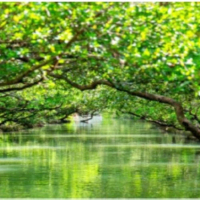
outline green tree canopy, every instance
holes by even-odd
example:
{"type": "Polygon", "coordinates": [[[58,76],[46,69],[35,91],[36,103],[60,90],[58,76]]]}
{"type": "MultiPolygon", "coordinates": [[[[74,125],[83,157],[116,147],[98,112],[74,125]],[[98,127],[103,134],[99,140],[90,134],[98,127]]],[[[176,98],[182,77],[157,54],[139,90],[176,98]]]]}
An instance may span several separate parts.
{"type": "MultiPolygon", "coordinates": [[[[13,115],[8,116],[11,112],[7,108],[11,106],[9,102],[14,106],[19,107],[15,102],[19,96],[24,99],[22,107],[32,110],[36,108],[39,113],[44,112],[43,117],[55,112],[63,118],[67,109],[75,111],[80,107],[84,110],[101,110],[105,108],[111,108],[153,121],[158,121],[191,131],[195,137],[200,139],[199,118],[199,97],[200,89],[199,85],[200,43],[200,4],[195,2],[161,3],[120,3],[116,2],[104,3],[97,2],[87,3],[64,2],[60,3],[55,2],[11,3],[0,3],[1,11],[0,20],[0,90],[2,109],[1,121],[14,119],[13,115]],[[98,89],[90,93],[84,90],[98,89]],[[72,88],[77,88],[84,93],[79,92],[72,88]],[[45,96],[44,91],[49,94],[45,96]],[[36,98],[32,100],[31,95],[36,98]]],[[[29,118],[30,110],[27,110],[26,118],[29,118]]]]}

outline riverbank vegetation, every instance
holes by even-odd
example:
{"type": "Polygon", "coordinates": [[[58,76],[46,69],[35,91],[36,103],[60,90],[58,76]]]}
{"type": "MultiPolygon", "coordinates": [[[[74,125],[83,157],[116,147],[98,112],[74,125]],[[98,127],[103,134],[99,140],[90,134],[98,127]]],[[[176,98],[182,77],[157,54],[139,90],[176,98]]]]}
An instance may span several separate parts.
{"type": "Polygon", "coordinates": [[[64,2],[60,3],[48,2],[18,3],[2,2],[0,6],[2,11],[0,15],[1,20],[0,25],[0,129],[5,129],[9,126],[31,127],[48,123],[58,123],[67,121],[67,117],[74,113],[78,113],[81,115],[98,113],[106,109],[112,110],[118,113],[128,113],[138,118],[159,124],[166,127],[172,127],[179,130],[188,131],[196,138],[200,140],[200,102],[199,98],[200,92],[199,82],[200,66],[200,2],[156,3],[121,3],[117,2],[103,3],[98,2],[86,3],[64,2]]]}

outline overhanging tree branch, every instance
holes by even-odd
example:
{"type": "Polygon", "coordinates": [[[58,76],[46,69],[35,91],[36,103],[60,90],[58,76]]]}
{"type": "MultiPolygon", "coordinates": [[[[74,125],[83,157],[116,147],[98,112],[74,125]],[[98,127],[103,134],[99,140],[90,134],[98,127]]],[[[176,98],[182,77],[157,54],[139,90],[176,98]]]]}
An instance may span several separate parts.
{"type": "Polygon", "coordinates": [[[34,66],[28,70],[22,73],[13,79],[11,80],[0,83],[0,86],[6,86],[13,85],[18,83],[22,83],[23,82],[23,78],[28,76],[29,75],[34,71],[41,68],[46,65],[51,63],[54,60],[56,60],[52,58],[50,59],[45,61],[39,64],[34,66]]]}
{"type": "MultiPolygon", "coordinates": [[[[65,53],[64,51],[63,53],[61,53],[56,56],[54,56],[47,60],[45,60],[39,64],[36,65],[32,67],[24,72],[21,73],[17,76],[10,80],[5,81],[1,82],[0,83],[0,87],[6,86],[10,86],[15,84],[22,83],[24,78],[28,76],[33,72],[38,69],[42,68],[42,67],[51,63],[57,61],[58,57],[62,57],[65,53]]],[[[75,32],[73,36],[67,43],[65,46],[66,50],[67,49],[76,41],[77,41],[79,36],[85,32],[85,30],[86,30],[94,24],[89,24],[91,25],[85,25],[81,28],[80,26],[79,29],[75,29],[74,32],[75,32]]],[[[101,10],[94,15],[94,18],[98,18],[108,11],[112,6],[113,8],[113,4],[112,4],[106,8],[102,10],[101,10]]],[[[27,58],[18,58],[25,62],[29,62],[29,59],[27,58]]],[[[41,58],[38,60],[42,60],[41,58]]]]}
{"type": "Polygon", "coordinates": [[[116,85],[106,80],[100,80],[94,81],[91,83],[87,85],[80,85],[70,80],[69,79],[66,75],[65,77],[59,75],[58,74],[57,78],[61,77],[59,78],[66,80],[67,83],[76,88],[82,91],[87,90],[94,89],[99,85],[106,85],[115,89],[119,91],[125,92],[130,95],[139,97],[147,100],[154,101],[169,105],[173,107],[174,108],[177,119],[180,125],[184,127],[186,131],[187,130],[190,131],[194,136],[200,140],[200,129],[194,125],[193,126],[192,122],[185,117],[184,110],[182,104],[171,98],[165,96],[154,94],[149,93],[145,92],[135,91],[130,91],[122,86],[122,84],[118,85],[116,85]]]}

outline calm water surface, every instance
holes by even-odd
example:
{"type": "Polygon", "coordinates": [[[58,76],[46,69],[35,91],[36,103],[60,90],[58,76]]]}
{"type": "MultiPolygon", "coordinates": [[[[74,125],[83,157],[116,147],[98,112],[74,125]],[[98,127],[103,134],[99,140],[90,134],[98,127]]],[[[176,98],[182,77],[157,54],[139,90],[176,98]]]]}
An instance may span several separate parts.
{"type": "Polygon", "coordinates": [[[193,142],[186,142],[182,136],[164,134],[150,124],[130,120],[108,119],[98,120],[97,118],[87,124],[79,123],[72,123],[64,125],[53,125],[38,129],[26,131],[9,135],[0,135],[0,198],[14,198],[19,197],[42,198],[162,198],[167,198],[172,197],[177,198],[186,197],[184,198],[200,197],[200,144],[193,142]]]}

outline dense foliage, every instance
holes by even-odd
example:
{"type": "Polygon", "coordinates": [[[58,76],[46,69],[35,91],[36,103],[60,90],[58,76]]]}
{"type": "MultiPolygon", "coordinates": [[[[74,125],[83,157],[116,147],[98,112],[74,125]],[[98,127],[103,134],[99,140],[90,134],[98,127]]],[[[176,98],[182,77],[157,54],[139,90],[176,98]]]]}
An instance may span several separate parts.
{"type": "Polygon", "coordinates": [[[123,113],[129,113],[137,117],[175,128],[189,130],[196,137],[200,139],[199,118],[199,101],[200,89],[199,85],[200,63],[200,37],[200,4],[192,2],[183,3],[120,3],[116,2],[106,3],[93,2],[89,3],[46,3],[0,3],[1,10],[0,37],[0,125],[15,123],[29,126],[37,123],[64,120],[73,112],[88,113],[110,109],[116,110],[123,113]]]}

